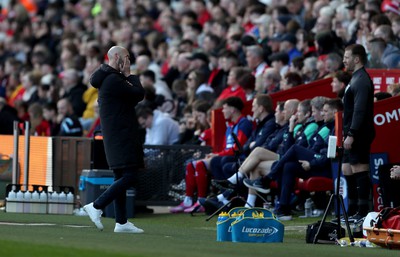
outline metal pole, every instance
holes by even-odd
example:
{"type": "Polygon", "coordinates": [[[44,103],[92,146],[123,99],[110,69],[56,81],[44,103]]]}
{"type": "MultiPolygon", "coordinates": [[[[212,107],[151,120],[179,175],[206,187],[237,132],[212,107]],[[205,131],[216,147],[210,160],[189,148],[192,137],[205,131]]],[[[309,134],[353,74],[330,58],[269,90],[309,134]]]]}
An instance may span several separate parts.
{"type": "Polygon", "coordinates": [[[19,145],[19,129],[18,125],[19,123],[18,121],[14,121],[13,126],[14,145],[13,161],[12,166],[12,183],[13,185],[17,184],[17,177],[19,173],[18,158],[19,157],[18,155],[19,149],[18,151],[19,145]]]}
{"type": "Polygon", "coordinates": [[[24,161],[25,165],[24,166],[24,184],[27,190],[28,187],[29,177],[29,156],[30,138],[30,125],[28,121],[26,121],[25,124],[25,144],[24,161]]]}

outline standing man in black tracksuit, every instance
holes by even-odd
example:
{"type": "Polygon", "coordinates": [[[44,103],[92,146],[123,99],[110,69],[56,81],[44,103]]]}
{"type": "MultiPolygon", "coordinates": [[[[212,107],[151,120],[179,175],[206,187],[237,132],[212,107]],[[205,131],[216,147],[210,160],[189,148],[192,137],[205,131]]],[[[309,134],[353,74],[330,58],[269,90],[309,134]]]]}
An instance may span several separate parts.
{"type": "Polygon", "coordinates": [[[102,230],[103,226],[100,219],[102,213],[101,209],[105,208],[109,204],[114,201],[115,216],[116,224],[114,230],[117,233],[143,233],[143,230],[135,226],[127,220],[126,209],[126,191],[129,187],[133,186],[136,180],[136,173],[144,167],[143,147],[139,139],[139,126],[136,115],[135,107],[144,97],[144,90],[138,77],[130,74],[130,58],[129,53],[125,48],[118,46],[113,46],[108,51],[107,56],[109,61],[108,64],[102,64],[92,75],[90,79],[91,85],[99,90],[99,111],[103,135],[106,158],[111,170],[114,172],[114,181],[108,189],[93,202],[83,207],[98,229],[102,230]]]}
{"type": "Polygon", "coordinates": [[[349,203],[349,215],[353,214],[349,219],[350,222],[358,222],[369,213],[369,199],[371,184],[369,174],[370,150],[375,134],[373,118],[374,85],[364,67],[367,61],[367,53],[362,45],[355,44],[347,47],[344,54],[343,62],[347,71],[352,72],[352,79],[345,89],[344,100],[344,112],[343,123],[344,141],[343,145],[345,150],[343,162],[345,164],[349,162],[351,169],[347,170],[343,170],[347,182],[349,203]]]}

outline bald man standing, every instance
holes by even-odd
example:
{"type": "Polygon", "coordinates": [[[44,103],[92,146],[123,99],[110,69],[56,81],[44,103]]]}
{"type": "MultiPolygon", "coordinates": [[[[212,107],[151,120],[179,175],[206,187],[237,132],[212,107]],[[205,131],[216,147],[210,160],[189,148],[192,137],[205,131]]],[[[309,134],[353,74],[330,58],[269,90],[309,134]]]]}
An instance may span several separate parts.
{"type": "Polygon", "coordinates": [[[98,103],[106,156],[110,168],[114,173],[114,183],[101,195],[93,202],[83,207],[98,229],[102,231],[103,227],[100,219],[103,209],[114,200],[115,217],[116,223],[114,232],[119,233],[143,233],[143,230],[135,226],[127,220],[126,209],[126,190],[134,185],[136,173],[144,167],[143,148],[138,137],[138,131],[139,127],[135,111],[135,107],[144,97],[144,90],[138,77],[130,74],[130,57],[128,52],[125,48],[118,46],[112,46],[107,53],[109,64],[102,64],[92,75],[90,79],[91,85],[99,90],[98,103]]]}

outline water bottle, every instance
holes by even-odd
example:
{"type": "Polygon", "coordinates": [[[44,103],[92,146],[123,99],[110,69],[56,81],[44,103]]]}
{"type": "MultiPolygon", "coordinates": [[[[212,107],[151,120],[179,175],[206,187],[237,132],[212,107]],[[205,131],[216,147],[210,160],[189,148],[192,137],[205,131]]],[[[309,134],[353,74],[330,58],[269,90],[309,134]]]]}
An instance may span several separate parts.
{"type": "Polygon", "coordinates": [[[272,203],[267,201],[263,203],[263,208],[269,210],[273,209],[272,208],[272,203]]]}
{"type": "Polygon", "coordinates": [[[53,193],[49,194],[48,200],[49,204],[49,205],[48,209],[50,214],[58,214],[59,195],[58,193],[54,191],[53,193]]]}
{"type": "Polygon", "coordinates": [[[47,192],[43,191],[39,193],[41,194],[39,196],[40,204],[40,211],[38,212],[43,213],[47,213],[47,211],[48,197],[47,192]]]}
{"type": "Polygon", "coordinates": [[[23,208],[24,202],[23,204],[24,198],[24,194],[20,189],[16,194],[16,212],[22,213],[23,212],[23,208]]]}
{"type": "Polygon", "coordinates": [[[353,246],[360,247],[366,247],[371,248],[376,246],[368,240],[366,239],[360,239],[362,240],[357,240],[350,244],[353,246]]]}
{"type": "Polygon", "coordinates": [[[312,208],[313,202],[311,198],[308,198],[305,202],[304,206],[305,208],[305,217],[312,217],[312,208]]]}
{"type": "Polygon", "coordinates": [[[38,192],[35,190],[33,193],[32,191],[31,200],[32,198],[31,203],[31,213],[40,213],[40,206],[39,197],[40,197],[38,192]]]}
{"type": "Polygon", "coordinates": [[[221,212],[218,217],[217,223],[219,223],[228,219],[229,218],[229,214],[226,212],[221,212]]]}
{"type": "Polygon", "coordinates": [[[17,206],[16,200],[17,196],[15,191],[11,190],[8,194],[8,197],[6,199],[6,212],[16,212],[17,206]]]}
{"type": "Polygon", "coordinates": [[[65,192],[61,191],[58,196],[59,198],[57,209],[57,213],[60,214],[66,214],[66,208],[67,196],[65,192]]]}
{"type": "Polygon", "coordinates": [[[74,196],[71,192],[68,192],[67,196],[66,194],[66,214],[71,214],[73,213],[74,205],[74,196]]]}

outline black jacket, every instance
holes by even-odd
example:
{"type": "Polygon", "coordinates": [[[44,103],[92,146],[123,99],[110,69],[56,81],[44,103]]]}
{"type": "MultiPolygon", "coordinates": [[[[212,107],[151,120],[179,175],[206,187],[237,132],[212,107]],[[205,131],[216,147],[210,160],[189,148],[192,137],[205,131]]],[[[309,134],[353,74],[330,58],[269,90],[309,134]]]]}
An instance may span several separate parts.
{"type": "Polygon", "coordinates": [[[256,129],[252,132],[251,136],[246,142],[243,147],[245,153],[248,154],[257,147],[262,146],[263,144],[271,134],[275,131],[276,127],[275,118],[274,113],[267,115],[263,120],[258,123],[256,129]],[[254,146],[250,148],[250,144],[254,141],[255,142],[254,146]]]}
{"type": "Polygon", "coordinates": [[[351,134],[355,139],[368,140],[372,143],[372,141],[375,136],[375,131],[373,118],[374,94],[374,86],[368,74],[364,68],[361,68],[353,73],[351,81],[345,90],[344,99],[344,113],[343,122],[344,136],[351,134]]]}
{"type": "Polygon", "coordinates": [[[101,124],[107,161],[111,169],[119,169],[129,167],[141,168],[144,167],[143,153],[143,149],[138,130],[139,126],[136,115],[135,107],[144,97],[144,90],[137,76],[133,75],[126,77],[110,66],[103,63],[92,75],[90,79],[91,85],[99,89],[99,94],[98,98],[101,124]]]}

